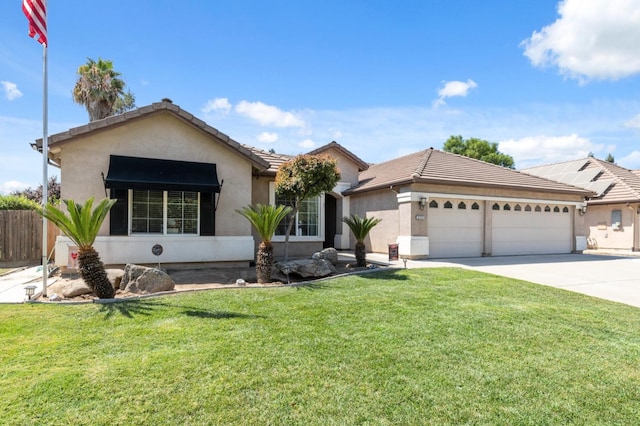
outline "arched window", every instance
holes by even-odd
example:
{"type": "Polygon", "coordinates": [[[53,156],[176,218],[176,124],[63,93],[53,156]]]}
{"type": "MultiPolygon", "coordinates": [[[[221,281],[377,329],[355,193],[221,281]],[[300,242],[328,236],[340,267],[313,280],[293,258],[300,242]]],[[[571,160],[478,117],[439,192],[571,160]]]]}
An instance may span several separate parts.
{"type": "Polygon", "coordinates": [[[458,202],[458,209],[465,209],[467,208],[465,203],[464,202],[460,202],[459,204],[458,202]]]}
{"type": "Polygon", "coordinates": [[[569,213],[569,208],[565,206],[562,211],[564,213],[569,213]]]}
{"type": "Polygon", "coordinates": [[[450,201],[446,201],[444,204],[444,208],[447,209],[452,209],[452,203],[450,201]]]}
{"type": "Polygon", "coordinates": [[[521,211],[522,209],[520,205],[518,204],[516,204],[514,208],[514,211],[521,211]]]}
{"type": "Polygon", "coordinates": [[[492,207],[492,210],[500,210],[500,206],[496,203],[494,203],[492,207]]]}
{"type": "Polygon", "coordinates": [[[555,214],[556,213],[559,213],[560,211],[559,207],[557,206],[555,206],[553,210],[555,214]]]}
{"type": "Polygon", "coordinates": [[[479,210],[479,208],[480,208],[478,203],[474,202],[471,207],[472,210],[479,210]]]}
{"type": "Polygon", "coordinates": [[[535,210],[535,212],[541,212],[542,210],[540,206],[538,205],[536,205],[535,210]]]}
{"type": "Polygon", "coordinates": [[[429,204],[429,208],[438,208],[438,204],[437,201],[433,200],[431,200],[429,204]]]}
{"type": "Polygon", "coordinates": [[[548,206],[545,206],[545,207],[544,211],[546,212],[550,212],[551,210],[552,209],[548,206]]]}
{"type": "Polygon", "coordinates": [[[531,212],[531,210],[532,210],[530,205],[526,205],[525,208],[525,212],[531,212]]]}
{"type": "Polygon", "coordinates": [[[510,211],[511,210],[511,206],[509,204],[505,204],[503,208],[503,210],[508,211],[510,211]]]}

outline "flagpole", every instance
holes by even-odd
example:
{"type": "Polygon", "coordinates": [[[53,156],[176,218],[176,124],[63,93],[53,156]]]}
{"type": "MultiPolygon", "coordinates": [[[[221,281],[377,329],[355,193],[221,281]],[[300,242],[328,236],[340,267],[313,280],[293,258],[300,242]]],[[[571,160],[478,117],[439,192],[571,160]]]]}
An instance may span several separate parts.
{"type": "MultiPolygon", "coordinates": [[[[43,173],[42,177],[43,181],[42,192],[42,207],[45,209],[48,201],[48,77],[47,54],[47,45],[43,43],[43,137],[42,141],[43,173]]],[[[42,296],[47,298],[48,259],[48,239],[47,220],[43,215],[42,234],[42,296]]]]}

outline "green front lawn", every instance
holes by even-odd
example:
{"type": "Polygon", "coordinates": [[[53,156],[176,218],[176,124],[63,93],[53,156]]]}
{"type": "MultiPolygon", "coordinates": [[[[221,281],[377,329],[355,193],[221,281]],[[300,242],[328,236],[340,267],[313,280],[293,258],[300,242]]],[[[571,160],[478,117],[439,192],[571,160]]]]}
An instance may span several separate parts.
{"type": "Polygon", "coordinates": [[[640,415],[640,309],[603,301],[555,289],[459,269],[428,269],[389,271],[325,281],[303,288],[246,289],[198,292],[110,305],[0,305],[0,417],[2,424],[39,425],[143,425],[162,424],[188,425],[223,424],[262,425],[533,424],[635,424],[640,415]]]}

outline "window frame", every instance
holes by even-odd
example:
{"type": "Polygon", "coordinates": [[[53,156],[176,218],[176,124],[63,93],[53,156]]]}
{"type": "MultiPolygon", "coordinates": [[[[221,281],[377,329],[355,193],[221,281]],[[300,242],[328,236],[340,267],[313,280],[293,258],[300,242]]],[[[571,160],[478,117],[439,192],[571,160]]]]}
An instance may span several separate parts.
{"type": "Polygon", "coordinates": [[[128,189],[128,207],[127,220],[128,236],[152,236],[175,237],[199,237],[201,234],[200,230],[201,220],[201,193],[194,191],[173,191],[183,193],[187,192],[196,194],[196,233],[169,233],[168,219],[168,202],[170,190],[162,190],[162,232],[137,232],[133,231],[133,215],[134,191],[151,191],[144,189],[128,189]]]}
{"type": "MultiPolygon", "coordinates": [[[[309,235],[305,236],[301,236],[295,235],[292,227],[292,233],[289,237],[289,242],[324,242],[325,238],[325,195],[324,193],[317,197],[318,207],[318,223],[317,221],[318,235],[313,236],[309,235]]],[[[275,182],[271,181],[269,184],[269,205],[275,205],[275,182]]],[[[284,235],[274,235],[271,242],[285,242],[286,236],[284,235]]],[[[282,221],[286,221],[286,218],[282,221]]]]}

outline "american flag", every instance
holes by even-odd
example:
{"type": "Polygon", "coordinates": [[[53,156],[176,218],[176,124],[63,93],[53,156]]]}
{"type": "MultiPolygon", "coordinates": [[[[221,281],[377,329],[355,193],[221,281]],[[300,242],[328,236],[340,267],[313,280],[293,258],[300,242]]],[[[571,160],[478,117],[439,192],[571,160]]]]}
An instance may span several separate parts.
{"type": "Polygon", "coordinates": [[[46,0],[23,0],[22,5],[22,9],[28,20],[29,26],[29,36],[32,37],[38,36],[37,41],[47,47],[46,9],[46,0]]]}

